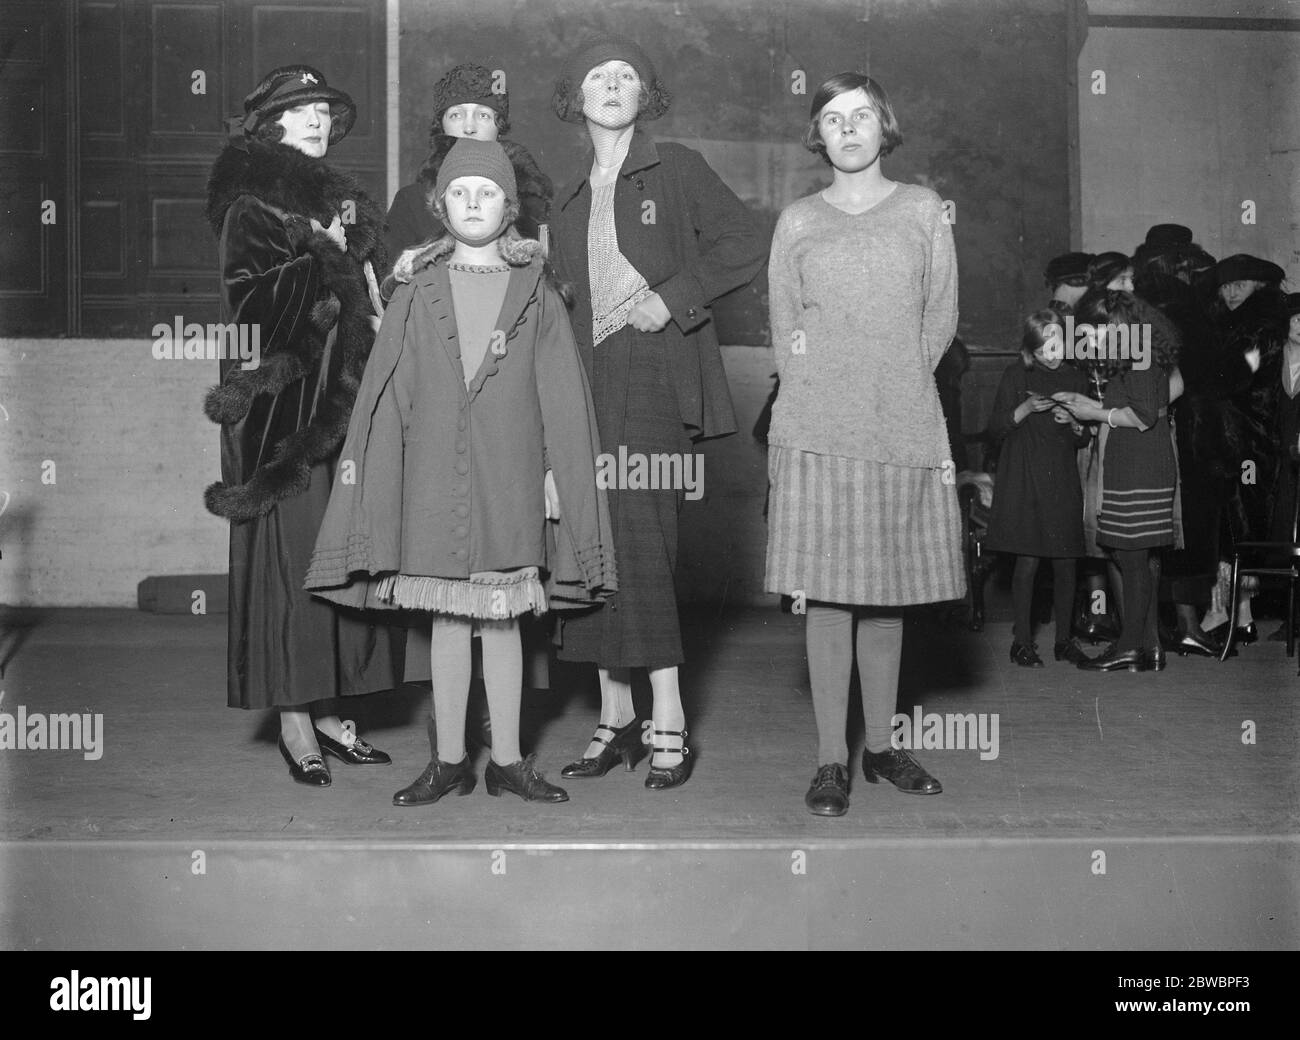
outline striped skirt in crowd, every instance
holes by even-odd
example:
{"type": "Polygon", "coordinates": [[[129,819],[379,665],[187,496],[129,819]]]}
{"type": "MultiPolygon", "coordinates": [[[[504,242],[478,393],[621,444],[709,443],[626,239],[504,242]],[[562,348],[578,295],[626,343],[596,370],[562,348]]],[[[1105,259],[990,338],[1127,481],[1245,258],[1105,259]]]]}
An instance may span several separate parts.
{"type": "Polygon", "coordinates": [[[894,606],[953,600],[965,596],[966,584],[961,541],[961,518],[955,485],[944,482],[942,470],[899,466],[770,446],[768,464],[771,489],[765,587],[767,591],[838,604],[894,606]]]}
{"type": "Polygon", "coordinates": [[[1177,486],[1177,466],[1167,417],[1161,415],[1154,426],[1145,432],[1130,428],[1104,429],[1102,446],[1101,501],[1097,524],[1097,542],[1104,547],[1122,550],[1171,546],[1180,541],[1175,522],[1175,497],[1177,486]]]}

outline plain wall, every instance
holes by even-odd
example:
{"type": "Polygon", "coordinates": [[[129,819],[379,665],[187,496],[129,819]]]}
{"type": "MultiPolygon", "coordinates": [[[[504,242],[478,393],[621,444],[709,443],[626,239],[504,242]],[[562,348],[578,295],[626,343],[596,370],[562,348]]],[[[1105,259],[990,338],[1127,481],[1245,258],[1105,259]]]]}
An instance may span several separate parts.
{"type": "Polygon", "coordinates": [[[1197,17],[1251,16],[1261,18],[1296,17],[1300,10],[1294,3],[1094,2],[1089,9],[1092,17],[1186,16],[1187,27],[1090,27],[1078,63],[1082,248],[1093,253],[1112,249],[1131,254],[1151,225],[1173,221],[1192,228],[1197,242],[1218,259],[1243,251],[1266,258],[1286,269],[1293,288],[1300,277],[1300,47],[1300,32],[1205,29],[1197,17]],[[1092,93],[1093,72],[1105,72],[1106,94],[1092,93]],[[1255,224],[1243,223],[1243,202],[1255,202],[1255,224]]]}

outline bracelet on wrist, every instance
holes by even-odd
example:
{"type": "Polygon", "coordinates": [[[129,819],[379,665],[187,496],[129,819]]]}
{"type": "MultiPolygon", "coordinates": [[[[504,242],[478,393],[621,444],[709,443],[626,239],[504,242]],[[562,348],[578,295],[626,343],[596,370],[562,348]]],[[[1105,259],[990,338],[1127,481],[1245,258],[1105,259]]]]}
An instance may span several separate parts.
{"type": "Polygon", "coordinates": [[[1116,409],[1111,407],[1107,414],[1107,423],[1110,428],[1114,429],[1117,427],[1113,421],[1113,416],[1116,409]]]}

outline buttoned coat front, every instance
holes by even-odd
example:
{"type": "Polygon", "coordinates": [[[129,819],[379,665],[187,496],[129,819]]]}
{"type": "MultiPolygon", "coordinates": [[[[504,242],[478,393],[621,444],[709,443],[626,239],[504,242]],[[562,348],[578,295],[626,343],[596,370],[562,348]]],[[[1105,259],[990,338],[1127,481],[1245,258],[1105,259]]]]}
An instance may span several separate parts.
{"type": "MultiPolygon", "coordinates": [[[[766,242],[749,210],[695,150],[673,143],[657,143],[638,129],[634,134],[614,190],[615,228],[620,252],[663,300],[673,319],[658,333],[684,426],[693,440],[735,433],[736,421],[710,307],[717,298],[750,282],[766,260],[766,242]]],[[[559,196],[551,214],[557,272],[575,287],[573,329],[589,373],[591,369],[592,317],[587,238],[592,196],[586,171],[559,196]]],[[[616,403],[612,414],[623,414],[616,403]]]]}
{"type": "Polygon", "coordinates": [[[594,477],[598,438],[590,394],[561,299],[543,279],[541,258],[513,269],[490,348],[467,388],[446,261],[428,263],[397,289],[388,307],[356,403],[306,585],[322,597],[348,605],[385,606],[373,599],[373,577],[391,573],[467,580],[473,573],[539,566],[549,577],[552,602],[595,600],[616,588],[607,505],[594,477]],[[544,476],[552,469],[562,510],[558,525],[544,519],[544,476]]]}

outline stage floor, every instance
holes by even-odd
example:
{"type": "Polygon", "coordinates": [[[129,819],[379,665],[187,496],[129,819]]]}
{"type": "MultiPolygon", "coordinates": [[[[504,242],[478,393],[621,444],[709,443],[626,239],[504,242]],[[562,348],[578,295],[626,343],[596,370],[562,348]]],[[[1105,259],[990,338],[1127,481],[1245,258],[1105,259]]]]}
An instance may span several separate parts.
{"type": "MultiPolygon", "coordinates": [[[[1163,674],[1094,675],[1051,661],[1041,670],[1018,669],[1008,661],[1009,624],[995,620],[979,635],[924,615],[907,623],[899,712],[984,717],[986,749],[920,750],[917,757],[945,785],[942,796],[919,798],[861,780],[857,722],[851,810],[838,820],[807,814],[801,798],[818,763],[800,619],[770,609],[690,610],[684,616],[688,661],[682,680],[697,761],[691,782],[669,793],[644,790],[645,764],[595,780],[566,782],[570,803],[543,807],[477,790],[422,809],[398,809],[390,798],[426,764],[428,695],[417,687],[348,701],[361,733],[395,759],[389,767],[349,767],[330,759],[334,785],[321,791],[293,784],[276,747],[272,716],[225,708],[225,616],[170,616],[88,609],[6,612],[0,712],[103,714],[103,757],[89,761],[77,750],[0,750],[0,946],[201,944],[167,917],[165,898],[138,896],[160,919],[137,926],[54,922],[49,907],[61,885],[90,898],[110,879],[120,887],[142,871],[201,878],[192,854],[217,850],[263,865],[293,890],[292,878],[362,870],[361,857],[399,857],[392,885],[414,876],[475,871],[487,885],[499,850],[572,856],[566,869],[578,900],[603,867],[620,863],[662,898],[672,877],[695,878],[703,906],[710,887],[695,870],[716,855],[730,856],[717,898],[783,899],[744,879],[768,869],[800,878],[799,854],[825,853],[822,884],[836,890],[901,873],[896,927],[904,928],[919,906],[906,881],[984,891],[988,905],[976,919],[1003,916],[1003,925],[956,935],[941,921],[907,935],[969,945],[1122,945],[1229,945],[1298,946],[1297,664],[1278,643],[1256,643],[1229,662],[1172,657],[1163,674]],[[1113,882],[1104,906],[1140,918],[1155,892],[1169,894],[1172,920],[1141,930],[1141,920],[1041,931],[1014,904],[1100,880],[1113,882]],[[998,876],[1018,879],[1013,892],[993,894],[998,876]],[[1125,889],[1117,856],[1131,874],[1125,889]]],[[[597,719],[598,697],[588,670],[553,665],[551,690],[526,697],[525,744],[551,779],[583,748],[597,719]]],[[[720,945],[816,945],[777,913],[757,933],[725,928],[720,945]]],[[[236,934],[216,928],[208,945],[241,945],[236,934]]],[[[224,880],[231,894],[256,881],[255,872],[224,880]]],[[[276,945],[276,933],[253,932],[248,945],[276,945]]],[[[549,898],[540,873],[529,899],[549,898]]],[[[358,932],[359,945],[385,945],[383,938],[358,932]]],[[[645,935],[644,945],[670,945],[669,937],[645,935]]],[[[648,710],[648,689],[638,690],[638,706],[648,710]]],[[[1088,921],[1086,895],[1074,907],[1088,921]]],[[[419,946],[418,931],[397,942],[419,946]]]]}

